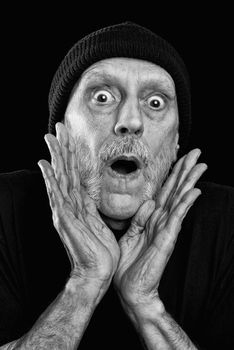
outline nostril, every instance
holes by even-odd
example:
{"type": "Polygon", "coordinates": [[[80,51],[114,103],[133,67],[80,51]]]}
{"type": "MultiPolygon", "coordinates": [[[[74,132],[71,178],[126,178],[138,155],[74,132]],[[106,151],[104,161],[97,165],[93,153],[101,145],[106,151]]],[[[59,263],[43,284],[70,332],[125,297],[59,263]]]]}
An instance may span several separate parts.
{"type": "Polygon", "coordinates": [[[142,131],[139,129],[135,131],[135,134],[138,135],[136,136],[141,135],[142,131]]]}
{"type": "Polygon", "coordinates": [[[128,129],[124,127],[123,126],[120,130],[121,135],[122,134],[124,134],[128,133],[128,129]]]}

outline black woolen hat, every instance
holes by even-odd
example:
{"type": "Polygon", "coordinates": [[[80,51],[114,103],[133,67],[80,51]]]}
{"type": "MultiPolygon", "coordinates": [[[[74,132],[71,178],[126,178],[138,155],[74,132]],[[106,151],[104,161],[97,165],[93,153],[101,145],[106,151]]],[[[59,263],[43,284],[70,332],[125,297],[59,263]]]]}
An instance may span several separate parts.
{"type": "Polygon", "coordinates": [[[187,146],[191,125],[191,107],[190,84],[188,72],[182,59],[173,46],[164,39],[146,28],[132,22],[125,22],[100,29],[86,36],[77,42],[69,51],[61,63],[53,78],[49,94],[49,123],[48,128],[50,133],[55,134],[55,126],[56,122],[63,120],[68,101],[73,88],[83,72],[90,66],[96,62],[107,58],[118,57],[124,57],[142,59],[156,64],[162,67],[170,74],[174,81],[176,89],[177,99],[179,114],[179,134],[180,152],[183,153],[187,146]]]}

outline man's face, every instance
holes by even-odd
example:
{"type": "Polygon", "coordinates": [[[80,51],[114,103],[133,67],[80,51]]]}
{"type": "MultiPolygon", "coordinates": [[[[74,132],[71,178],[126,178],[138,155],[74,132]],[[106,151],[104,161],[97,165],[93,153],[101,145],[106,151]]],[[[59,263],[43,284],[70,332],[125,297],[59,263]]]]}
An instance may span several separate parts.
{"type": "Polygon", "coordinates": [[[165,70],[154,64],[143,60],[124,58],[112,58],[97,62],[86,70],[73,90],[65,115],[65,122],[77,145],[77,154],[80,164],[81,181],[96,202],[100,212],[110,218],[121,220],[132,217],[143,202],[157,193],[171,166],[176,157],[176,146],[178,139],[178,113],[175,88],[173,80],[165,70]]]}

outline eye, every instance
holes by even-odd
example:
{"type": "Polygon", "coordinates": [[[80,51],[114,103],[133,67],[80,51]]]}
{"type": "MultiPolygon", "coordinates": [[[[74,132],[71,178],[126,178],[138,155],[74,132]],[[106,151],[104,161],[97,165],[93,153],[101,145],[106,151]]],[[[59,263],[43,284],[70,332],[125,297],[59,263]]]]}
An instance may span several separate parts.
{"type": "Polygon", "coordinates": [[[93,99],[95,103],[102,104],[107,104],[113,101],[114,99],[113,95],[108,91],[106,90],[100,90],[96,92],[95,92],[92,98],[93,99]]]}
{"type": "Polygon", "coordinates": [[[160,110],[164,108],[165,106],[165,102],[164,98],[159,95],[152,95],[154,96],[150,96],[147,100],[147,102],[150,108],[156,110],[160,110]]]}

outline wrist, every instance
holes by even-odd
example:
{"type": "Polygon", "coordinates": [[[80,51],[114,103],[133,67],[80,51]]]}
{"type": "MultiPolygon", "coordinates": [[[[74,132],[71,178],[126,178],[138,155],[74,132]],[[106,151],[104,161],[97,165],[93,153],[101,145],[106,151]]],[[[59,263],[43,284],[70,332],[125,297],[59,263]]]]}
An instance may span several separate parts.
{"type": "Polygon", "coordinates": [[[155,320],[164,317],[164,316],[166,312],[164,305],[161,300],[158,298],[145,303],[139,304],[134,308],[134,313],[138,319],[142,320],[143,322],[148,323],[155,322],[155,320]]]}
{"type": "Polygon", "coordinates": [[[166,313],[165,307],[163,303],[158,296],[157,298],[151,299],[144,298],[144,301],[140,301],[133,303],[127,303],[122,300],[123,308],[124,306],[125,311],[134,322],[135,323],[139,324],[140,323],[148,324],[155,323],[155,321],[160,319],[163,318],[166,313]]]}
{"type": "Polygon", "coordinates": [[[104,295],[107,290],[110,283],[94,279],[81,278],[73,274],[72,274],[68,280],[65,287],[65,290],[73,295],[79,295],[79,298],[82,298],[84,305],[96,306],[100,301],[104,295]]]}

